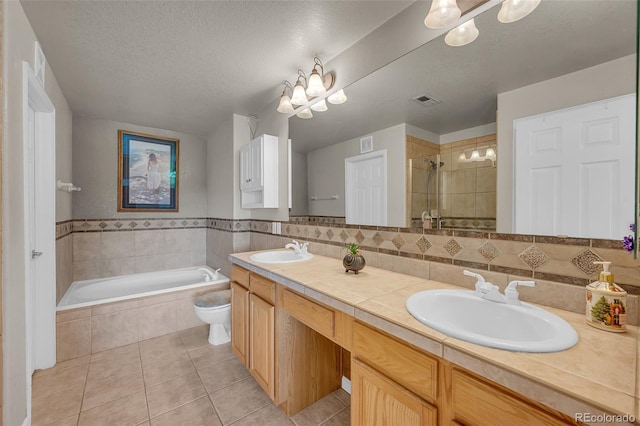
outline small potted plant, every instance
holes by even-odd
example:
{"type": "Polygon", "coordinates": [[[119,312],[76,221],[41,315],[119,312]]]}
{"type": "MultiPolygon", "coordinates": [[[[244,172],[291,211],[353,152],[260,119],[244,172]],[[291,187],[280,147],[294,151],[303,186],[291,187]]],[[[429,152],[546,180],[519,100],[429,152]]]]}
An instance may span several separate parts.
{"type": "Polygon", "coordinates": [[[360,251],[359,245],[355,243],[351,243],[347,245],[348,253],[344,256],[343,261],[343,265],[345,268],[345,272],[354,271],[356,275],[357,273],[365,267],[366,262],[360,251]]]}

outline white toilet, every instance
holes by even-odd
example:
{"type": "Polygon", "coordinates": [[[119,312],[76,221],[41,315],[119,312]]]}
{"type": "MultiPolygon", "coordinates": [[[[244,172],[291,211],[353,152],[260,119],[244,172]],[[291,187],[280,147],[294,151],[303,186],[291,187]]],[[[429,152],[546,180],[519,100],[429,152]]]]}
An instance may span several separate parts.
{"type": "Polygon", "coordinates": [[[231,294],[231,290],[220,290],[206,294],[195,299],[194,306],[196,314],[201,321],[210,324],[210,328],[208,342],[213,345],[219,345],[229,342],[231,333],[230,326],[231,302],[230,303],[231,294]]]}

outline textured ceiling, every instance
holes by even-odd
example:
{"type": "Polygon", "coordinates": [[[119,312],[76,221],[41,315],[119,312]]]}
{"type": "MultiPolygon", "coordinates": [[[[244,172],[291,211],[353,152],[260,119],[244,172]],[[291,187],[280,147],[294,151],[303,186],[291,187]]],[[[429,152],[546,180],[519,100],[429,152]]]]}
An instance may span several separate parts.
{"type": "Polygon", "coordinates": [[[314,119],[304,121],[294,116],[289,121],[290,136],[295,150],[304,152],[365,135],[401,123],[406,122],[438,134],[443,134],[496,121],[497,94],[635,53],[636,23],[636,0],[599,1],[585,0],[558,1],[543,1],[535,11],[523,20],[510,24],[501,24],[496,20],[497,8],[490,9],[475,19],[480,34],[477,40],[467,46],[456,48],[447,46],[441,36],[346,88],[348,103],[336,106],[330,105],[327,112],[314,112],[314,119]],[[421,94],[429,94],[442,102],[427,108],[410,99],[421,94]]]}
{"type": "Polygon", "coordinates": [[[206,135],[233,113],[249,115],[278,98],[282,79],[294,80],[299,66],[308,73],[317,53],[325,63],[409,5],[408,1],[120,1],[22,1],[22,5],[71,108],[75,115],[115,120],[202,135],[206,135]]]}

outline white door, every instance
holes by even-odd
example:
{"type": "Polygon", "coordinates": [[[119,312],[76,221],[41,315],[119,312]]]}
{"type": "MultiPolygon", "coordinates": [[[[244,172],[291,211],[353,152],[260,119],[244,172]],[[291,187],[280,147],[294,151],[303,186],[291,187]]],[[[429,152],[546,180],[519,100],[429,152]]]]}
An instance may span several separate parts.
{"type": "Polygon", "coordinates": [[[345,159],[345,194],[346,224],[357,224],[383,226],[387,226],[387,166],[386,149],[345,159]]]}
{"type": "Polygon", "coordinates": [[[515,233],[571,236],[610,239],[619,239],[628,233],[628,226],[634,219],[635,141],[635,94],[632,94],[525,118],[514,121],[515,146],[514,223],[515,233]]]}
{"type": "Polygon", "coordinates": [[[32,371],[52,367],[56,360],[56,317],[55,218],[55,110],[52,103],[28,64],[23,64],[23,85],[24,199],[24,270],[26,289],[27,364],[29,384],[32,371]]]}

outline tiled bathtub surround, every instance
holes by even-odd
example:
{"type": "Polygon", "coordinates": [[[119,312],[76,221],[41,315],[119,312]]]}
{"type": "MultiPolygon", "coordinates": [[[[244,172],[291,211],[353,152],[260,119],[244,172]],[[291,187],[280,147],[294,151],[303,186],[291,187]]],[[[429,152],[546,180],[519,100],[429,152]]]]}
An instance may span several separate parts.
{"type": "Polygon", "coordinates": [[[203,324],[196,316],[193,306],[193,300],[198,296],[214,290],[228,288],[228,283],[226,283],[146,297],[132,299],[89,307],[57,312],[57,362],[63,361],[167,334],[203,324]]]}
{"type": "Polygon", "coordinates": [[[73,245],[72,228],[73,224],[71,220],[60,222],[56,224],[56,303],[58,303],[61,299],[73,281],[73,245]]]}
{"type": "Polygon", "coordinates": [[[230,276],[230,269],[231,265],[228,259],[229,254],[236,252],[248,251],[250,247],[250,232],[251,220],[233,220],[217,218],[211,218],[207,220],[206,245],[206,261],[207,265],[215,269],[220,268],[225,275],[230,276]]]}
{"type": "Polygon", "coordinates": [[[592,260],[612,260],[615,279],[632,295],[628,299],[629,323],[638,324],[638,300],[640,293],[640,263],[618,246],[618,241],[596,240],[447,230],[443,231],[401,228],[356,226],[342,225],[322,226],[312,223],[289,222],[282,225],[283,236],[270,235],[270,222],[252,221],[251,250],[258,250],[284,246],[291,238],[312,242],[310,251],[339,259],[344,253],[345,243],[355,242],[360,244],[369,265],[444,282],[471,287],[475,280],[462,275],[462,269],[472,269],[480,272],[488,279],[504,288],[510,280],[534,279],[537,283],[537,288],[524,288],[520,290],[524,300],[581,313],[584,312],[585,285],[597,278],[598,270],[593,267],[592,260]]]}
{"type": "Polygon", "coordinates": [[[74,221],[73,246],[73,281],[124,275],[167,269],[202,265],[206,263],[206,220],[189,220],[190,227],[150,227],[153,225],[170,225],[172,221],[181,224],[187,220],[178,221],[174,220],[153,224],[151,220],[127,221],[126,225],[116,229],[123,222],[115,220],[99,222],[105,225],[102,231],[100,225],[86,221],[74,221]],[[140,223],[141,227],[129,225],[140,223]],[[144,223],[150,223],[149,227],[144,227],[144,223]]]}

